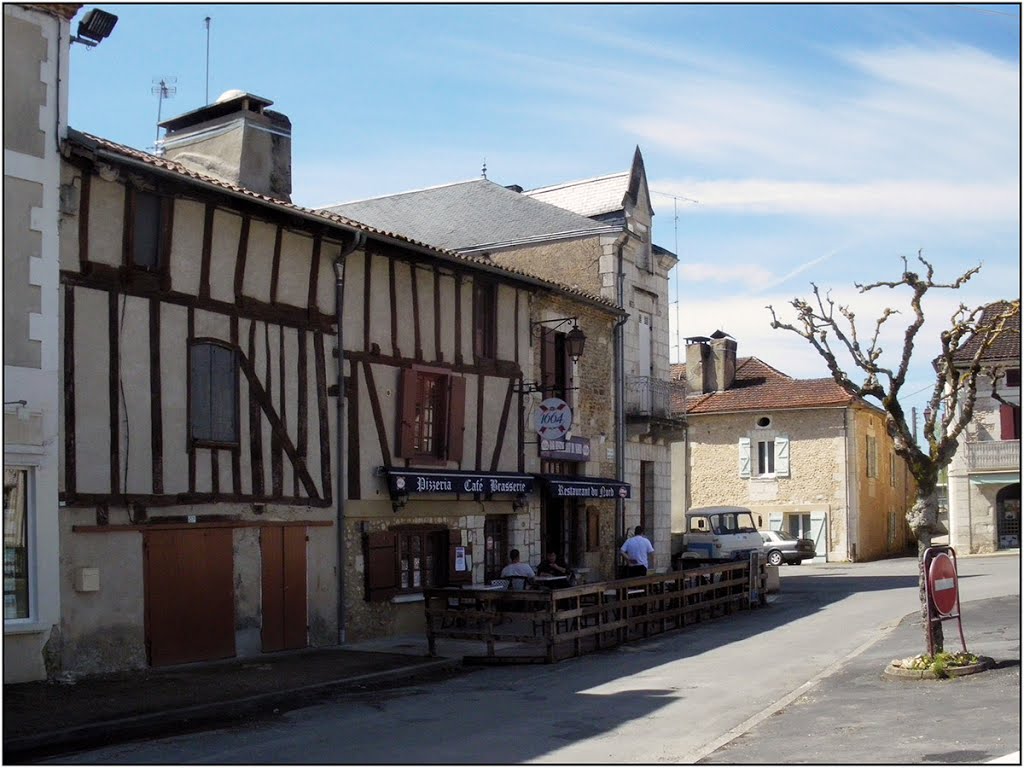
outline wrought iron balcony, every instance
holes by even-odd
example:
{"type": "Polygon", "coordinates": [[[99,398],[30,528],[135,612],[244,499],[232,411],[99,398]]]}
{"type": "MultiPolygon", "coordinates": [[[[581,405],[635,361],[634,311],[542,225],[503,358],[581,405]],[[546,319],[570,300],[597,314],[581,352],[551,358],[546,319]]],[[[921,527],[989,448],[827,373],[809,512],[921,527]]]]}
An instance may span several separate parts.
{"type": "Polygon", "coordinates": [[[1020,440],[1004,440],[1002,441],[983,441],[966,443],[966,452],[968,472],[991,471],[1019,471],[1020,465],[1020,440]]]}
{"type": "Polygon", "coordinates": [[[671,409],[671,385],[669,381],[639,376],[627,376],[625,383],[625,413],[627,424],[627,430],[632,436],[648,434],[656,438],[677,439],[681,437],[686,422],[682,415],[673,415],[671,409]]]}

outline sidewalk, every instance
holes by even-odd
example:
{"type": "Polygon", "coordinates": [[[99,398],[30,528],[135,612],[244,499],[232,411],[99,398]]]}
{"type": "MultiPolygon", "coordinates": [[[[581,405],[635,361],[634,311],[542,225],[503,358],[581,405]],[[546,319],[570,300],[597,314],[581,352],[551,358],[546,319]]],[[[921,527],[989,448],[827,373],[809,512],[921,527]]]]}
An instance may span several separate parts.
{"type": "MultiPolygon", "coordinates": [[[[947,680],[906,680],[882,674],[889,660],[913,655],[924,641],[920,616],[912,613],[862,652],[842,662],[724,736],[693,762],[723,764],[761,763],[767,755],[793,763],[851,764],[974,763],[996,762],[1020,764],[1021,704],[1020,643],[1021,620],[1019,595],[965,602],[961,607],[967,650],[994,659],[995,668],[978,674],[947,680]]],[[[944,622],[945,648],[951,651],[961,650],[956,620],[944,622]]]]}
{"type": "Polygon", "coordinates": [[[399,637],[338,647],[263,655],[258,657],[142,670],[84,678],[74,682],[37,682],[3,685],[3,763],[22,762],[51,754],[190,729],[300,706],[328,693],[386,687],[450,675],[461,666],[461,656],[471,651],[461,643],[439,642],[437,659],[427,655],[426,637],[399,637]]]}

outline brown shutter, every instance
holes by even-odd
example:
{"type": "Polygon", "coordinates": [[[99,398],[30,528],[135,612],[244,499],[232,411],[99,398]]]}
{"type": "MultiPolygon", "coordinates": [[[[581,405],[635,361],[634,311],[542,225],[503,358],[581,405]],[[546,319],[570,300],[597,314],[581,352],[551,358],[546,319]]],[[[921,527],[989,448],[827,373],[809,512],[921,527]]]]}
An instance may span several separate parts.
{"type": "MultiPolygon", "coordinates": [[[[456,564],[456,547],[462,546],[461,535],[461,530],[457,529],[448,530],[448,584],[472,583],[472,571],[468,570],[460,572],[455,570],[456,564]]],[[[471,554],[471,548],[467,545],[465,549],[467,557],[471,554]]]]}
{"type": "Polygon", "coordinates": [[[556,365],[557,365],[555,332],[542,327],[541,344],[541,383],[543,390],[542,395],[544,399],[554,396],[554,388],[556,384],[556,365]]]}
{"type": "MultiPolygon", "coordinates": [[[[450,389],[449,396],[447,448],[446,454],[448,461],[461,462],[463,458],[463,452],[465,421],[466,381],[464,377],[449,377],[450,389]]],[[[483,379],[482,375],[479,379],[481,387],[483,379]]]]}
{"type": "Polygon", "coordinates": [[[368,533],[364,538],[366,565],[366,600],[371,601],[380,601],[387,600],[398,592],[397,565],[397,536],[390,531],[368,533]]]}
{"type": "Polygon", "coordinates": [[[396,429],[396,455],[400,457],[412,457],[414,453],[414,425],[417,390],[417,375],[414,369],[403,369],[400,375],[400,407],[398,411],[398,423],[396,429]]]}
{"type": "Polygon", "coordinates": [[[1019,426],[1020,416],[1020,411],[1018,407],[1008,404],[1000,404],[1000,440],[1012,440],[1020,438],[1019,426]]]}

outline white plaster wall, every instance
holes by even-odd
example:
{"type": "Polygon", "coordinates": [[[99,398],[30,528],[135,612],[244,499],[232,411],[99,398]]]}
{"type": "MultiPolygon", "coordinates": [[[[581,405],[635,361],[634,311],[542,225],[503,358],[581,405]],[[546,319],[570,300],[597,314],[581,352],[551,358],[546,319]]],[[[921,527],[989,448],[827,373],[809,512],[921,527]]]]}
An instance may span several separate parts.
{"type": "MultiPolygon", "coordinates": [[[[234,285],[234,275],[242,229],[242,217],[236,214],[218,210],[214,214],[212,243],[211,264],[209,278],[211,299],[231,303],[235,302],[234,285]]],[[[263,291],[258,297],[262,300],[269,300],[269,288],[271,271],[269,268],[265,274],[256,273],[260,279],[255,289],[263,291]]],[[[246,278],[254,275],[247,262],[246,278]]],[[[273,248],[273,239],[271,239],[271,253],[273,248]]]]}
{"type": "MultiPolygon", "coordinates": [[[[245,271],[242,288],[243,295],[260,301],[269,302],[273,265],[273,259],[276,237],[276,226],[264,221],[253,219],[250,223],[247,247],[245,271]]],[[[225,262],[230,261],[229,255],[237,252],[237,245],[241,229],[241,218],[235,215],[218,211],[215,217],[214,228],[215,236],[213,245],[214,251],[219,256],[223,255],[225,262]]],[[[233,269],[227,269],[229,285],[233,285],[233,269]]],[[[233,301],[233,295],[225,300],[233,301]]]]}
{"type": "MultiPolygon", "coordinates": [[[[367,269],[367,261],[371,258],[363,251],[357,251],[346,258],[343,314],[344,326],[344,344],[347,350],[362,349],[364,334],[364,318],[365,284],[367,269]]],[[[400,346],[403,342],[403,322],[399,326],[400,346]]],[[[409,300],[411,307],[411,294],[409,300]]]]}
{"type": "Polygon", "coordinates": [[[287,230],[282,235],[281,255],[277,293],[277,302],[295,307],[306,307],[308,302],[309,279],[312,256],[313,241],[311,237],[287,230]]]}
{"type": "MultiPolygon", "coordinates": [[[[391,319],[392,309],[390,305],[388,259],[381,256],[372,256],[370,263],[370,279],[372,296],[370,302],[370,342],[378,344],[382,353],[386,353],[391,348],[391,319]]],[[[350,349],[361,349],[363,344],[363,336],[351,336],[345,345],[350,349]]],[[[361,290],[358,304],[362,304],[362,298],[366,292],[361,290]]]]}
{"type": "Polygon", "coordinates": [[[132,297],[121,297],[122,316],[119,332],[120,382],[119,446],[121,461],[121,487],[128,493],[152,493],[152,448],[149,337],[149,300],[132,297]]]}
{"type": "Polygon", "coordinates": [[[461,332],[461,329],[455,329],[455,282],[456,278],[452,275],[442,274],[440,278],[440,304],[442,312],[441,357],[445,362],[453,363],[455,359],[455,343],[457,334],[461,332]]]}
{"type": "Polygon", "coordinates": [[[174,203],[171,250],[170,255],[172,290],[198,296],[201,277],[201,269],[203,246],[205,206],[195,201],[178,198],[174,203]]]}
{"type": "Polygon", "coordinates": [[[416,282],[420,333],[420,341],[424,360],[431,361],[437,360],[436,340],[434,330],[434,296],[433,292],[434,282],[433,272],[426,269],[418,268],[413,271],[416,282]]]}
{"type": "Polygon", "coordinates": [[[125,189],[117,174],[110,176],[111,180],[104,179],[101,171],[101,175],[91,177],[90,184],[88,242],[88,255],[90,261],[117,267],[123,264],[123,236],[125,199],[125,189]]]}
{"type": "Polygon", "coordinates": [[[172,494],[188,492],[187,376],[188,360],[187,333],[187,311],[185,307],[162,303],[160,325],[161,402],[163,413],[162,427],[163,435],[163,479],[164,493],[172,494]]]}

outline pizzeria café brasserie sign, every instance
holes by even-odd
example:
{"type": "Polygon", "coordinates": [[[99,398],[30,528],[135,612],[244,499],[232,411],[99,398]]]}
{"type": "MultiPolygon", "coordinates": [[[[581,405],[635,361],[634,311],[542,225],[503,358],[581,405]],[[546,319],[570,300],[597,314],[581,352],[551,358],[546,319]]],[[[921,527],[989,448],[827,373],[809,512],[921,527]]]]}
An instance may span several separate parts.
{"type": "Polygon", "coordinates": [[[509,477],[469,474],[465,475],[421,474],[412,473],[391,477],[391,483],[394,491],[401,494],[417,493],[494,494],[498,493],[509,494],[529,494],[533,492],[533,479],[528,477],[509,477]]]}

